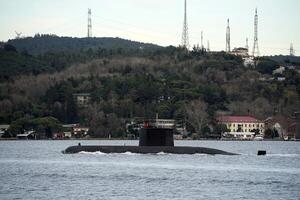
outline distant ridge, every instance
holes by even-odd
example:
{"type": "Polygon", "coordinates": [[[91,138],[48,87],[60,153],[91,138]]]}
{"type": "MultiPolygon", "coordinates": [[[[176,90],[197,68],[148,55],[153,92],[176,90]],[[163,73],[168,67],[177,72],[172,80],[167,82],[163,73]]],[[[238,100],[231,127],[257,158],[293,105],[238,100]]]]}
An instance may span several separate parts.
{"type": "Polygon", "coordinates": [[[296,56],[282,55],[278,55],[274,56],[268,56],[269,59],[270,57],[270,59],[280,63],[300,63],[300,56],[296,56]]]}
{"type": "Polygon", "coordinates": [[[100,38],[95,37],[91,38],[61,37],[54,35],[39,35],[39,34],[33,37],[29,37],[18,39],[9,40],[8,43],[16,47],[17,51],[26,51],[30,54],[36,55],[45,53],[50,52],[54,53],[65,52],[74,52],[82,50],[103,48],[106,49],[115,49],[142,50],[140,49],[147,50],[155,50],[163,47],[154,44],[138,42],[119,38],[106,37],[100,38]]]}

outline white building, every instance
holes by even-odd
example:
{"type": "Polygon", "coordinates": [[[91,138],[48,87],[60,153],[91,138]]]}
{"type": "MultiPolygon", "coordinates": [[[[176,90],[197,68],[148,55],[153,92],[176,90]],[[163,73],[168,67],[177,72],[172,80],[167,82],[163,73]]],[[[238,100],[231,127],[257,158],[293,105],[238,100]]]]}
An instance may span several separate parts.
{"type": "Polygon", "coordinates": [[[255,118],[251,116],[221,116],[217,118],[218,123],[226,125],[226,126],[229,131],[227,134],[236,138],[245,139],[250,139],[254,137],[255,133],[256,132],[257,132],[261,135],[263,135],[265,130],[265,123],[262,121],[255,118]]]}

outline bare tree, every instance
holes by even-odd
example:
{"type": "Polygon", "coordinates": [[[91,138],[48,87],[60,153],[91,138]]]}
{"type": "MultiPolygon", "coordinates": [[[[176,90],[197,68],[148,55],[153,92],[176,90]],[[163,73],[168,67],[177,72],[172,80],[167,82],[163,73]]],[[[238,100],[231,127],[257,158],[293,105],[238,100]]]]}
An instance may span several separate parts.
{"type": "Polygon", "coordinates": [[[208,115],[206,111],[207,107],[207,104],[203,101],[199,99],[200,100],[195,100],[191,101],[188,105],[185,106],[187,117],[189,121],[193,126],[195,129],[197,133],[201,134],[201,130],[207,122],[208,115]]]}

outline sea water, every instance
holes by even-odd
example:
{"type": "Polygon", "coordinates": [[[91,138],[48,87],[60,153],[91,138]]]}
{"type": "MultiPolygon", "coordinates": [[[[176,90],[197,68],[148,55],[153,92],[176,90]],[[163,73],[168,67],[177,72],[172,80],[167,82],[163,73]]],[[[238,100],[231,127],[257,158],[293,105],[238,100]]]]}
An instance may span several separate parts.
{"type": "Polygon", "coordinates": [[[181,146],[210,147],[241,154],[236,156],[212,155],[197,154],[193,155],[177,155],[161,152],[157,154],[135,154],[128,152],[121,154],[107,154],[100,152],[89,153],[84,151],[77,154],[62,154],[61,151],[71,145],[76,145],[80,142],[83,145],[137,145],[138,141],[80,141],[71,140],[67,141],[0,141],[0,200],[23,199],[104,199],[111,200],[122,199],[126,200],[141,199],[170,199],[174,200],[179,199],[220,199],[224,200],[241,199],[273,200],[277,199],[294,200],[300,200],[300,142],[250,141],[245,142],[237,141],[176,141],[175,146],[181,146]],[[267,150],[267,156],[256,156],[258,150],[267,150]]]}

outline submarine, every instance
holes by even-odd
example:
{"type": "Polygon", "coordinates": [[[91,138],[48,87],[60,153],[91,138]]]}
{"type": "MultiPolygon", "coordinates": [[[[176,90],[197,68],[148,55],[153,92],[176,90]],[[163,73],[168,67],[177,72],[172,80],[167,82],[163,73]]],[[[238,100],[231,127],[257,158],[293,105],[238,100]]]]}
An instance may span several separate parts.
{"type": "Polygon", "coordinates": [[[142,154],[155,154],[163,152],[163,153],[176,154],[199,154],[218,155],[216,154],[223,155],[237,155],[237,154],[224,151],[217,149],[202,147],[178,146],[174,146],[174,128],[166,127],[159,127],[152,124],[148,122],[144,122],[144,126],[140,129],[139,134],[139,146],[112,146],[90,145],[83,145],[71,146],[66,149],[62,152],[66,154],[73,154],[81,152],[91,152],[114,153],[124,153],[128,152],[142,154]]]}

